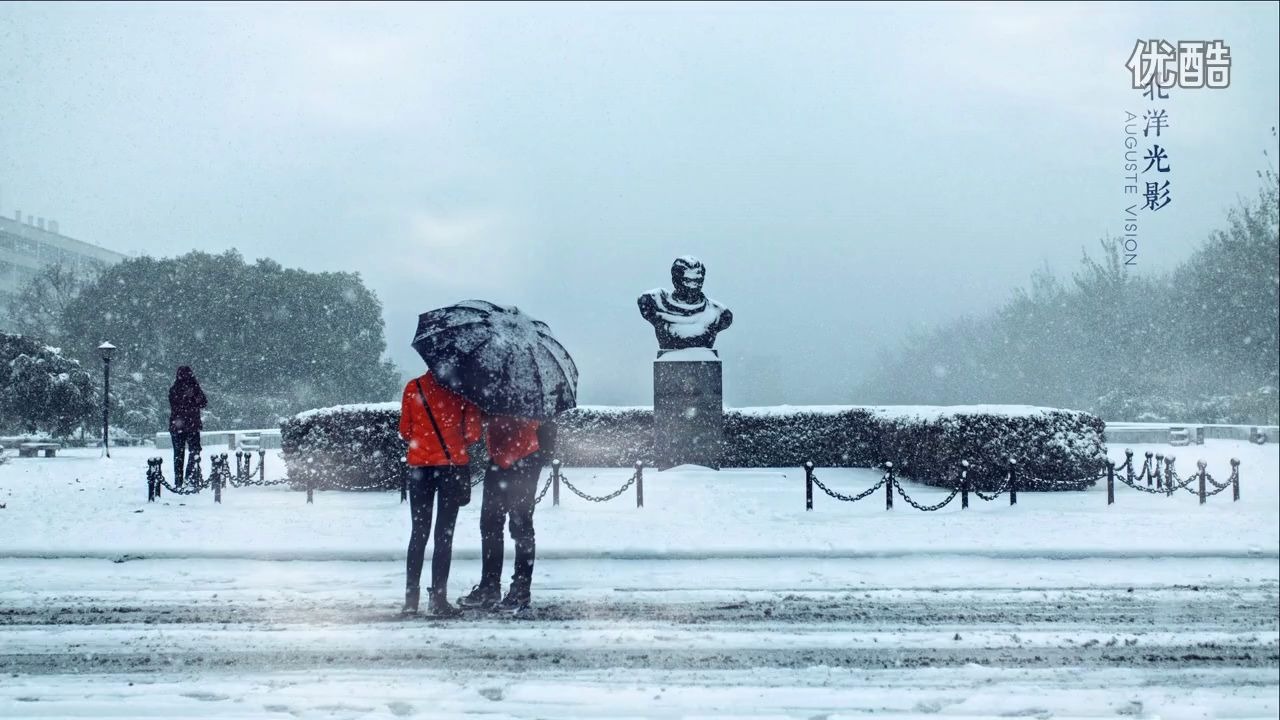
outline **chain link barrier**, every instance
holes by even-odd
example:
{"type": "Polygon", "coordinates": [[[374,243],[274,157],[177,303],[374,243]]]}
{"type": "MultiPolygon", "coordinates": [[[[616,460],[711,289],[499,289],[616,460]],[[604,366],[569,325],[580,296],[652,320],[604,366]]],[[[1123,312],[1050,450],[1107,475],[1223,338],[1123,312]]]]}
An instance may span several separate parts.
{"type": "Polygon", "coordinates": [[[543,499],[552,485],[553,479],[553,475],[549,475],[541,490],[536,497],[534,505],[540,504],[543,499]]]}
{"type": "Polygon", "coordinates": [[[1209,498],[1231,488],[1234,502],[1239,500],[1239,459],[1231,458],[1232,474],[1226,482],[1219,482],[1206,471],[1206,461],[1198,461],[1198,471],[1182,479],[1175,469],[1176,457],[1147,452],[1142,473],[1135,477],[1131,470],[1133,451],[1126,449],[1126,462],[1119,466],[1113,466],[1104,476],[1108,483],[1108,505],[1114,503],[1113,481],[1118,478],[1120,482],[1140,492],[1170,496],[1181,490],[1198,497],[1202,505],[1209,498]],[[1130,468],[1123,476],[1118,472],[1125,467],[1130,468]],[[1139,482],[1143,479],[1148,480],[1145,487],[1139,482]],[[1214,489],[1209,491],[1205,485],[1211,485],[1214,489]],[[1153,454],[1155,459],[1154,469],[1152,465],[1153,454]],[[1190,487],[1194,483],[1199,485],[1195,488],[1190,487]]]}
{"type": "MultiPolygon", "coordinates": [[[[1126,449],[1126,460],[1118,465],[1109,465],[1108,470],[1095,478],[1107,482],[1107,505],[1114,504],[1114,484],[1116,480],[1145,494],[1170,496],[1179,490],[1184,490],[1205,500],[1231,488],[1233,492],[1233,500],[1239,501],[1239,460],[1231,459],[1232,473],[1228,481],[1220,482],[1206,472],[1204,460],[1199,462],[1199,472],[1180,479],[1175,469],[1176,458],[1148,452],[1140,472],[1134,473],[1133,452],[1126,449]],[[1200,488],[1189,487],[1196,482],[1200,482],[1200,488]],[[1214,488],[1208,491],[1205,487],[1206,483],[1214,488]]],[[[915,509],[925,512],[937,511],[949,504],[960,494],[963,508],[967,508],[969,495],[973,494],[985,502],[993,502],[1008,493],[1011,505],[1016,504],[1017,490],[1016,463],[1010,458],[1009,469],[998,488],[992,494],[978,490],[969,478],[971,467],[969,461],[961,461],[961,473],[949,484],[952,488],[949,495],[940,501],[931,505],[922,504],[911,497],[896,476],[893,463],[885,463],[886,472],[875,485],[855,495],[848,495],[831,489],[816,476],[812,462],[805,463],[806,495],[806,510],[813,510],[813,485],[830,497],[843,502],[857,502],[870,496],[888,483],[886,509],[892,509],[894,491],[915,509]]]]}
{"type": "Polygon", "coordinates": [[[200,455],[195,455],[188,459],[187,470],[188,482],[178,486],[171,485],[163,476],[163,458],[155,457],[148,460],[148,471],[147,476],[149,492],[148,499],[153,501],[161,496],[161,488],[167,489],[171,493],[177,495],[193,495],[199,493],[204,484],[200,468],[200,455]]]}
{"type": "Polygon", "coordinates": [[[600,503],[609,501],[615,499],[631,487],[636,482],[639,472],[631,476],[622,486],[610,494],[601,496],[596,496],[588,494],[580,490],[569,481],[567,477],[562,474],[560,476],[560,482],[575,494],[584,499],[593,502],[600,503]]]}
{"type": "MultiPolygon", "coordinates": [[[[231,476],[229,469],[229,464],[227,464],[227,479],[231,486],[238,487],[261,486],[274,486],[290,483],[287,477],[269,481],[265,477],[265,450],[257,450],[259,460],[257,468],[252,468],[252,451],[239,451],[235,452],[237,464],[235,476],[231,476]]],[[[227,454],[222,453],[223,463],[228,463],[227,454]]]]}
{"type": "Polygon", "coordinates": [[[899,495],[909,504],[916,509],[921,511],[928,512],[936,511],[944,507],[952,501],[961,492],[961,488],[958,486],[952,489],[951,493],[942,501],[936,504],[928,506],[922,505],[910,497],[903,488],[900,482],[895,478],[893,478],[893,484],[899,495]]]}
{"type": "MultiPolygon", "coordinates": [[[[1204,499],[1232,489],[1234,500],[1239,500],[1239,459],[1231,458],[1232,474],[1222,483],[1205,471],[1205,462],[1200,460],[1198,472],[1181,479],[1174,468],[1176,457],[1147,453],[1141,471],[1134,473],[1133,452],[1126,449],[1126,459],[1094,479],[1107,481],[1108,506],[1114,503],[1114,481],[1118,479],[1121,483],[1146,494],[1171,496],[1180,489],[1204,499]],[[1200,488],[1190,488],[1195,482],[1201,482],[1200,488]],[[1213,490],[1205,489],[1206,482],[1213,490]]],[[[177,486],[170,484],[163,476],[163,458],[148,458],[147,481],[149,502],[159,498],[163,489],[180,496],[195,495],[208,486],[214,489],[216,502],[221,502],[221,491],[228,487],[271,486],[291,483],[288,478],[265,480],[265,451],[258,449],[259,465],[254,469],[251,451],[238,451],[236,473],[231,473],[227,452],[211,456],[210,481],[203,480],[199,455],[189,458],[187,482],[177,486]]],[[[885,471],[877,483],[856,494],[845,494],[828,487],[813,471],[813,463],[805,463],[806,508],[812,510],[812,487],[816,485],[827,496],[842,502],[860,502],[883,488],[886,492],[886,509],[892,509],[894,491],[912,507],[923,512],[934,512],[950,504],[959,494],[963,498],[962,506],[967,509],[970,492],[985,502],[993,502],[1008,493],[1011,505],[1016,504],[1015,462],[1010,458],[1008,469],[999,488],[990,494],[975,488],[967,476],[971,467],[968,461],[961,461],[962,469],[946,498],[931,505],[922,504],[911,497],[897,477],[893,463],[884,463],[885,471]]],[[[537,505],[554,489],[553,504],[559,505],[559,485],[563,485],[580,498],[597,504],[616,499],[635,485],[637,492],[637,507],[643,507],[643,463],[636,463],[636,471],[615,491],[602,495],[593,495],[578,488],[560,470],[560,461],[553,461],[552,470],[534,500],[537,505]]],[[[357,491],[387,489],[383,482],[345,486],[336,489],[357,491]]],[[[473,489],[484,481],[485,472],[472,473],[470,484],[473,489]]],[[[307,485],[307,503],[313,502],[314,487],[307,485]]]]}
{"type": "Polygon", "coordinates": [[[817,476],[812,474],[809,476],[813,483],[826,494],[835,499],[846,502],[856,502],[862,500],[883,487],[891,475],[887,471],[882,477],[880,481],[873,486],[862,492],[852,496],[843,494],[832,490],[819,480],[817,476]]]}
{"type": "Polygon", "coordinates": [[[987,502],[991,502],[997,500],[1009,490],[1009,477],[1007,474],[1004,481],[999,489],[993,494],[989,495],[975,488],[973,491],[976,496],[987,502]]]}
{"type": "MultiPolygon", "coordinates": [[[[1117,477],[1121,482],[1136,490],[1149,494],[1156,495],[1164,495],[1168,493],[1162,488],[1149,487],[1141,485],[1126,477],[1117,477]]],[[[1105,474],[1101,479],[1105,479],[1105,474]]]]}

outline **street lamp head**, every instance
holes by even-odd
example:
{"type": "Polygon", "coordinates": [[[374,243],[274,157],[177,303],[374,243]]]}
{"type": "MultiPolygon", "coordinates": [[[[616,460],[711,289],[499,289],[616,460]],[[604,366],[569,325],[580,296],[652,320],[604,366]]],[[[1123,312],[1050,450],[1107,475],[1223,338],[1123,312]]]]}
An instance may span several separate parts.
{"type": "Polygon", "coordinates": [[[97,348],[104,361],[109,361],[117,348],[109,342],[104,342],[97,348]]]}

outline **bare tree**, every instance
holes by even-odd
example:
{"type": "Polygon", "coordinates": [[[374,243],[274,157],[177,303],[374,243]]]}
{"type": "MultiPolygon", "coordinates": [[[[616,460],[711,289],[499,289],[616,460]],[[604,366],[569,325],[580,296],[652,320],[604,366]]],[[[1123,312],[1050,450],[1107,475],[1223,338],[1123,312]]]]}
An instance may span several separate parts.
{"type": "Polygon", "coordinates": [[[64,323],[65,311],[87,285],[93,282],[97,275],[97,271],[79,271],[58,262],[44,267],[28,280],[11,300],[7,311],[11,327],[18,333],[38,337],[55,344],[63,342],[65,330],[64,323]]]}

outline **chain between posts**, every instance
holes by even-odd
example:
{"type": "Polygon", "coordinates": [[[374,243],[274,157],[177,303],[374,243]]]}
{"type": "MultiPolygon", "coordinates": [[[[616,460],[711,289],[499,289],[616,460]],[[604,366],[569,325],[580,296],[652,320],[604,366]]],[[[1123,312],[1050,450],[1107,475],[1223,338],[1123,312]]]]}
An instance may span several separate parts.
{"type": "Polygon", "coordinates": [[[962,498],[962,508],[968,508],[968,495],[971,490],[981,499],[988,502],[994,501],[1008,491],[1011,505],[1017,505],[1016,484],[1016,462],[1010,458],[1008,471],[1000,488],[993,494],[984,493],[973,487],[968,475],[971,465],[966,461],[962,461],[962,471],[950,495],[941,502],[928,506],[918,503],[908,495],[896,476],[896,470],[893,462],[887,462],[882,465],[884,472],[879,482],[856,495],[847,495],[831,489],[822,482],[814,472],[813,462],[806,462],[804,467],[806,488],[806,510],[812,510],[812,489],[815,485],[828,496],[844,502],[857,502],[875,493],[882,487],[886,489],[885,498],[886,510],[892,510],[895,489],[908,503],[919,510],[929,512],[938,510],[950,503],[959,494],[962,498]]]}
{"type": "Polygon", "coordinates": [[[1180,479],[1175,469],[1176,458],[1172,455],[1166,455],[1147,452],[1142,472],[1135,477],[1132,468],[1133,450],[1126,449],[1126,462],[1120,466],[1110,465],[1106,476],[1108,483],[1108,505],[1115,503],[1113,485],[1116,475],[1121,468],[1128,468],[1126,475],[1119,480],[1132,488],[1148,494],[1160,494],[1171,496],[1180,489],[1199,497],[1201,505],[1209,498],[1230,488],[1233,490],[1233,501],[1239,501],[1239,459],[1231,458],[1232,473],[1226,482],[1219,482],[1206,472],[1207,464],[1203,459],[1197,462],[1197,472],[1180,479]],[[1147,486],[1139,484],[1142,479],[1147,479],[1147,486]],[[1195,490],[1189,486],[1193,483],[1199,484],[1195,490]],[[1212,485],[1214,490],[1208,490],[1205,484],[1212,485]],[[1156,460],[1152,468],[1152,457],[1156,460]]]}
{"type": "Polygon", "coordinates": [[[553,480],[553,476],[549,475],[541,490],[538,494],[535,500],[535,505],[539,504],[544,498],[551,487],[553,480]]]}
{"type": "Polygon", "coordinates": [[[593,502],[606,502],[619,496],[633,485],[641,475],[638,469],[620,488],[607,495],[595,496],[588,494],[580,490],[569,481],[569,479],[562,474],[560,476],[560,482],[571,491],[575,494],[584,499],[593,502]]]}
{"type": "MultiPolygon", "coordinates": [[[[163,458],[154,457],[149,459],[147,475],[148,487],[148,502],[161,498],[161,487],[176,495],[190,495],[197,494],[203,487],[204,483],[199,466],[200,455],[194,455],[188,460],[195,462],[194,470],[188,473],[189,483],[175,487],[165,480],[163,473],[163,458]]],[[[189,463],[188,470],[192,467],[189,463]]]]}
{"type": "Polygon", "coordinates": [[[916,509],[926,512],[937,511],[948,504],[962,491],[958,484],[944,500],[934,505],[928,506],[921,505],[915,501],[907,494],[895,477],[893,480],[894,487],[907,503],[916,509]]]}
{"type": "MultiPolygon", "coordinates": [[[[806,463],[806,469],[809,480],[826,494],[835,499],[846,502],[856,502],[867,497],[884,486],[890,476],[888,472],[882,476],[881,480],[871,487],[856,495],[845,495],[829,488],[812,472],[812,463],[806,463]]],[[[807,504],[811,509],[811,492],[807,504]]]]}

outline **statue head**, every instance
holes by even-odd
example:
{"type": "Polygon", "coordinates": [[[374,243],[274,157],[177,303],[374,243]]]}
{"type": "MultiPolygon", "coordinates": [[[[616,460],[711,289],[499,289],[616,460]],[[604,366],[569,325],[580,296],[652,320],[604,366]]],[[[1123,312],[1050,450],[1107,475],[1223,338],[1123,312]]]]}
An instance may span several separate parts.
{"type": "Polygon", "coordinates": [[[691,256],[681,256],[674,261],[671,270],[672,284],[677,294],[683,296],[700,296],[705,278],[705,266],[698,258],[691,256]]]}

